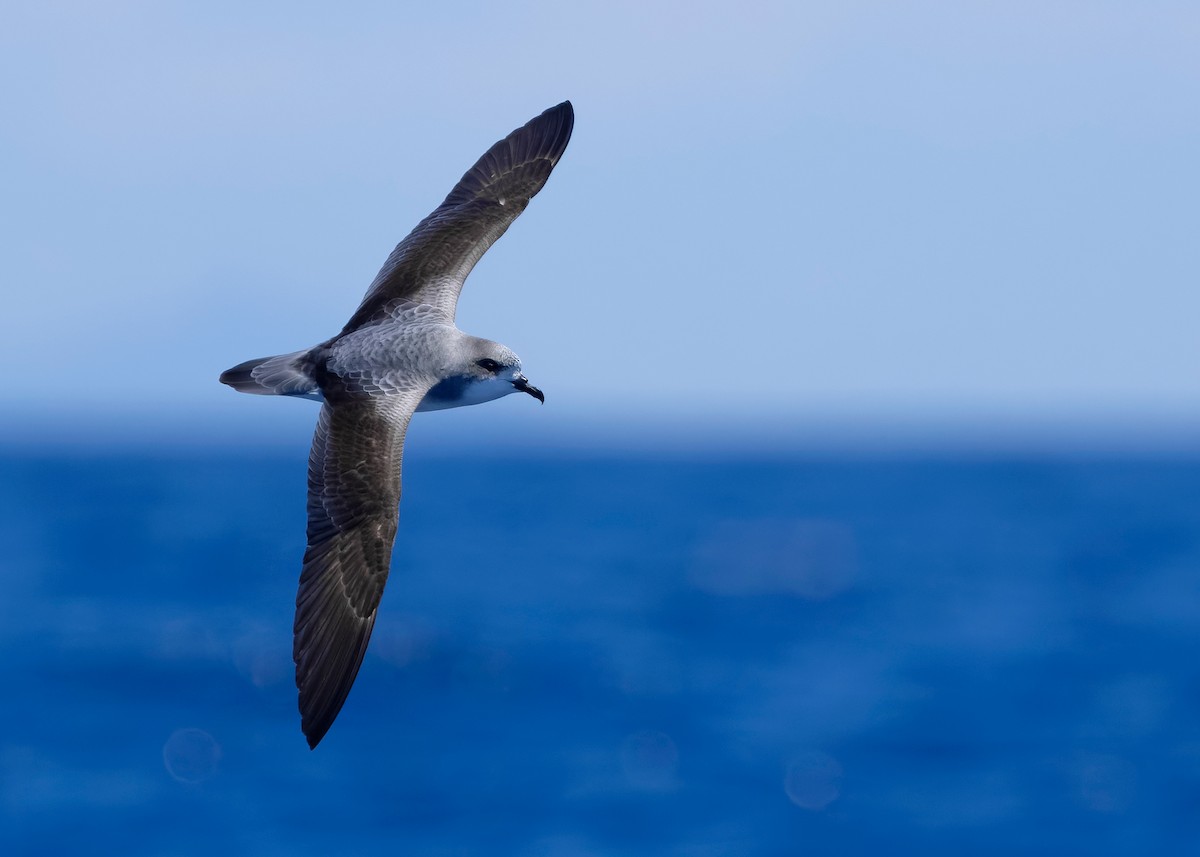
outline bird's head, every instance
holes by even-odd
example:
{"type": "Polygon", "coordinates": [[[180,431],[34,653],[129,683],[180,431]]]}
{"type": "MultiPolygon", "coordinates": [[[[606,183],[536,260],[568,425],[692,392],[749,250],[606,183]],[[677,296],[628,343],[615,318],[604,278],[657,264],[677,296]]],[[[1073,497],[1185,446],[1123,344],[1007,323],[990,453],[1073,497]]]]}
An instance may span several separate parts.
{"type": "Polygon", "coordinates": [[[470,351],[465,374],[472,379],[475,385],[479,385],[493,393],[489,398],[496,398],[514,392],[524,392],[544,403],[544,394],[537,388],[531,385],[522,370],[522,365],[518,356],[504,345],[486,340],[477,340],[476,347],[470,351]]]}
{"type": "Polygon", "coordinates": [[[463,340],[450,365],[443,370],[442,379],[429,390],[418,407],[419,411],[437,410],[477,404],[497,399],[515,392],[524,392],[544,403],[544,394],[531,384],[523,373],[520,359],[507,347],[491,341],[470,337],[463,340]]]}

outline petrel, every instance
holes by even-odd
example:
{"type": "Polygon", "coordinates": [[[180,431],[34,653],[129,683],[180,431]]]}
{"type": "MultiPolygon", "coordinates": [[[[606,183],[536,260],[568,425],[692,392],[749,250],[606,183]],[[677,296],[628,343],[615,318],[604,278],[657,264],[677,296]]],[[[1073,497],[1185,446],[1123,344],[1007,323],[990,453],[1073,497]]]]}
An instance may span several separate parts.
{"type": "Polygon", "coordinates": [[[344,704],[364,657],[388,574],[398,517],[404,437],[414,412],[472,405],[522,391],[544,403],[544,394],[526,379],[518,355],[502,344],[466,334],[455,326],[456,303],[470,270],[543,187],[570,140],[574,116],[570,101],[549,109],[492,146],[464,175],[443,202],[397,245],[370,286],[363,301],[339,334],[307,350],[244,362],[222,373],[219,381],[245,393],[309,398],[322,402],[308,463],[307,539],[296,602],[293,651],[303,732],[311,749],[321,741],[344,704]]]}

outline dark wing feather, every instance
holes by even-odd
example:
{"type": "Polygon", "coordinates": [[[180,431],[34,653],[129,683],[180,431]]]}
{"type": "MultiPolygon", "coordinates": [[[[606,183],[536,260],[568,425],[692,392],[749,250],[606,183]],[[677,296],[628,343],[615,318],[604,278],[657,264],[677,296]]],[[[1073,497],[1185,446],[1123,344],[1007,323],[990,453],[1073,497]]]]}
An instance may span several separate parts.
{"type": "Polygon", "coordinates": [[[370,636],[388,573],[393,542],[397,526],[403,437],[415,405],[400,397],[374,400],[346,400],[322,406],[309,459],[308,539],[298,591],[294,629],[294,656],[303,732],[312,748],[322,739],[342,707],[360,667],[370,636]]]}
{"type": "Polygon", "coordinates": [[[492,146],[462,178],[440,206],[426,218],[394,249],[368,290],[364,300],[344,329],[352,330],[384,314],[396,303],[411,301],[433,305],[452,321],[461,287],[475,264],[526,207],[532,197],[542,188],[565,149],[573,129],[573,110],[569,101],[549,109],[492,146]]]}

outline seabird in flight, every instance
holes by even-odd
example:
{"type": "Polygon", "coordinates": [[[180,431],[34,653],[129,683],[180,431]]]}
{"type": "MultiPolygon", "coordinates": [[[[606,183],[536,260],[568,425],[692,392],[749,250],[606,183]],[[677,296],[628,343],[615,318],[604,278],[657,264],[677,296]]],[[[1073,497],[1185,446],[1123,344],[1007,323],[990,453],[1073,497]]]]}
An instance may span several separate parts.
{"type": "Polygon", "coordinates": [[[414,412],[472,405],[522,391],[543,402],[543,393],[527,381],[519,357],[504,345],[464,333],[455,326],[456,303],[470,270],[541,189],[567,146],[573,127],[573,106],[563,101],[493,145],[462,178],[442,203],[398,244],[367,291],[365,298],[340,333],[308,350],[244,362],[221,374],[220,381],[243,393],[311,398],[322,402],[308,463],[307,541],[296,602],[293,648],[302,730],[313,748],[331,727],[357,675],[369,640],[389,570],[401,491],[401,463],[405,433],[414,412]]]}

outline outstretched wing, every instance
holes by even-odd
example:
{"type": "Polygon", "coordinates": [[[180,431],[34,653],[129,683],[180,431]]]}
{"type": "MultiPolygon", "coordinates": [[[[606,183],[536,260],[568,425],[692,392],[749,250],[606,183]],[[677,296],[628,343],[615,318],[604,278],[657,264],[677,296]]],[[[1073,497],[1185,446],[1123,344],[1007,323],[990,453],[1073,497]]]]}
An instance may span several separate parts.
{"type": "Polygon", "coordinates": [[[364,300],[343,330],[351,330],[385,314],[397,303],[411,301],[433,305],[452,321],[462,285],[475,264],[526,207],[532,197],[542,188],[565,149],[573,129],[573,110],[570,102],[563,102],[540,115],[492,146],[462,178],[440,206],[426,218],[394,249],[368,290],[364,300]]]}
{"type": "Polygon", "coordinates": [[[407,395],[323,403],[314,437],[308,469],[308,541],[298,590],[294,628],[294,655],[302,728],[310,747],[315,747],[331,726],[345,700],[359,670],[371,634],[387,576],[398,517],[403,439],[416,403],[407,395]]]}

